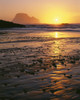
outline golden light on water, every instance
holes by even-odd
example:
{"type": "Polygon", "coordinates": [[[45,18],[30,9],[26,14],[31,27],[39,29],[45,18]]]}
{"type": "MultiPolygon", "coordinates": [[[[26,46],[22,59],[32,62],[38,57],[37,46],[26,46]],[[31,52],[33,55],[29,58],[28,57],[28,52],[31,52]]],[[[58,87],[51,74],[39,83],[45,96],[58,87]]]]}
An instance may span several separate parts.
{"type": "Polygon", "coordinates": [[[58,38],[58,32],[55,32],[55,38],[58,38]]]}

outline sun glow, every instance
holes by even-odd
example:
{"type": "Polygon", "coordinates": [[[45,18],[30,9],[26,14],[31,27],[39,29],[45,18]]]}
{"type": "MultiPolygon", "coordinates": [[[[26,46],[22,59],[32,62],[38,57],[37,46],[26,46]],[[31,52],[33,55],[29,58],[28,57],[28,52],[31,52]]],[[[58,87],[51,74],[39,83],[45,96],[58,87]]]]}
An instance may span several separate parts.
{"type": "Polygon", "coordinates": [[[55,19],[56,22],[58,22],[58,19],[55,19]]]}
{"type": "Polygon", "coordinates": [[[55,18],[53,23],[56,24],[61,24],[61,22],[60,18],[55,18]]]}

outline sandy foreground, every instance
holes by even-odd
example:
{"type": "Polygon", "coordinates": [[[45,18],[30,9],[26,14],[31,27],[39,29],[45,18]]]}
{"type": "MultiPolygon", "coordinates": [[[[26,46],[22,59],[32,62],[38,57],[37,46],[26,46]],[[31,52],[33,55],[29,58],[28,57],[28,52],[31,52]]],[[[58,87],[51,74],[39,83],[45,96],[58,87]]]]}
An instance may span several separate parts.
{"type": "MultiPolygon", "coordinates": [[[[58,33],[54,33],[50,32],[43,35],[43,33],[42,32],[38,33],[15,33],[6,32],[8,33],[3,32],[5,33],[0,34],[0,100],[80,100],[80,38],[74,37],[76,38],[70,37],[65,38],[63,37],[58,38],[58,33]],[[53,37],[52,34],[56,34],[56,37],[53,37]]],[[[66,33],[67,37],[68,35],[70,33],[66,33]]],[[[72,34],[71,32],[69,36],[73,35],[72,34]]],[[[64,36],[64,33],[61,35],[64,36]]]]}

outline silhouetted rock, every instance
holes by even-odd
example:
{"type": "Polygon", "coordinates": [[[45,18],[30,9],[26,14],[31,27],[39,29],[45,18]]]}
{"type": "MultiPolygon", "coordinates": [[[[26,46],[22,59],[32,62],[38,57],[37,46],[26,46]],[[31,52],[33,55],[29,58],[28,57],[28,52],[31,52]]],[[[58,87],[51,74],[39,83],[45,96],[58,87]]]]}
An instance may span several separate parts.
{"type": "Polygon", "coordinates": [[[0,20],[0,28],[7,28],[20,27],[25,27],[25,25],[17,24],[15,23],[2,20],[0,20]]]}
{"type": "Polygon", "coordinates": [[[30,16],[24,13],[20,13],[16,14],[16,15],[12,22],[20,24],[39,24],[40,23],[38,19],[34,17],[30,17],[30,16]]]}

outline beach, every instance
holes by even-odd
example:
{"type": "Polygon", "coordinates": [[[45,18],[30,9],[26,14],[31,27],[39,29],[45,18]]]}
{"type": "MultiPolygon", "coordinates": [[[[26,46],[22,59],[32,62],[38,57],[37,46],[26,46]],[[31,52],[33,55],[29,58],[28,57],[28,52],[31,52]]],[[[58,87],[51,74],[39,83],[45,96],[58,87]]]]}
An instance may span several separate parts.
{"type": "Polygon", "coordinates": [[[0,100],[80,100],[80,33],[79,28],[74,30],[73,28],[65,29],[64,28],[55,30],[56,29],[49,28],[49,31],[48,28],[33,28],[29,27],[31,28],[23,28],[4,29],[0,30],[0,100]]]}

